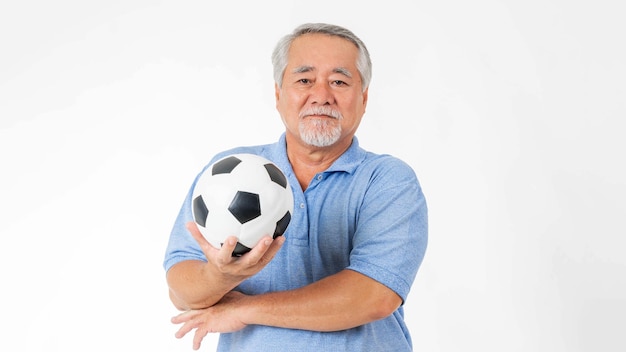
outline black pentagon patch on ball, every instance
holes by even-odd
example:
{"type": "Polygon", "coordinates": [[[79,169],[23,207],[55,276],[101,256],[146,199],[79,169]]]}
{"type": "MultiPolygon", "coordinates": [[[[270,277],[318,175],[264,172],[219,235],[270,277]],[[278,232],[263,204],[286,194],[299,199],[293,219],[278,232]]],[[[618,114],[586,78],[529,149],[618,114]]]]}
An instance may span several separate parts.
{"type": "Polygon", "coordinates": [[[273,236],[274,239],[279,236],[282,236],[286,230],[289,224],[291,218],[291,214],[288,210],[285,215],[278,221],[277,221],[275,230],[273,236]]]}
{"type": "Polygon", "coordinates": [[[273,164],[265,164],[264,166],[271,180],[279,185],[284,188],[286,188],[287,184],[287,180],[286,178],[279,168],[273,164]]]}
{"type": "MultiPolygon", "coordinates": [[[[244,245],[239,242],[237,242],[236,246],[232,253],[231,254],[232,257],[239,257],[248,252],[252,249],[244,245]]],[[[223,243],[221,243],[221,246],[223,246],[223,243]]]]}
{"type": "Polygon", "coordinates": [[[203,227],[207,226],[206,225],[206,221],[209,211],[207,208],[205,203],[201,195],[199,195],[193,200],[194,218],[195,222],[199,225],[203,227]]]}
{"type": "Polygon", "coordinates": [[[238,241],[235,248],[233,251],[232,256],[234,257],[238,257],[243,255],[251,250],[252,249],[244,245],[239,242],[238,241]]]}
{"type": "Polygon", "coordinates": [[[212,175],[221,174],[226,174],[232,172],[233,169],[242,162],[241,160],[234,156],[230,156],[215,163],[212,168],[212,175]]]}
{"type": "Polygon", "coordinates": [[[234,197],[228,209],[237,220],[242,224],[243,224],[260,216],[261,214],[261,209],[259,196],[258,194],[242,191],[238,191],[234,197]]]}

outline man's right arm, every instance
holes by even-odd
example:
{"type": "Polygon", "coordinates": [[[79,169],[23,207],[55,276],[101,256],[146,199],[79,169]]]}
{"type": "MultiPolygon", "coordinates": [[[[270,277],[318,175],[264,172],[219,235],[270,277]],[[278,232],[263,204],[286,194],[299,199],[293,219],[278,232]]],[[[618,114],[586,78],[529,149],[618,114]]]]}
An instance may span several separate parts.
{"type": "Polygon", "coordinates": [[[169,286],[169,292],[170,298],[175,307],[180,310],[184,310],[197,309],[209,307],[218,302],[224,295],[235,287],[238,283],[234,282],[230,283],[225,280],[218,280],[217,276],[206,273],[210,270],[210,266],[207,262],[192,260],[186,260],[175,265],[167,272],[167,282],[169,286]],[[212,277],[217,278],[212,281],[212,277]]]}
{"type": "Polygon", "coordinates": [[[221,248],[216,248],[209,244],[199,231],[194,222],[189,222],[186,227],[200,246],[208,261],[192,260],[186,260],[172,266],[167,273],[167,281],[169,288],[170,299],[177,309],[181,310],[200,309],[210,307],[219,301],[224,295],[232,290],[243,281],[259,272],[275,255],[281,247],[285,239],[281,236],[274,240],[269,236],[262,239],[251,251],[240,257],[232,257],[232,253],[236,246],[238,240],[233,236],[229,237],[221,248]]]}

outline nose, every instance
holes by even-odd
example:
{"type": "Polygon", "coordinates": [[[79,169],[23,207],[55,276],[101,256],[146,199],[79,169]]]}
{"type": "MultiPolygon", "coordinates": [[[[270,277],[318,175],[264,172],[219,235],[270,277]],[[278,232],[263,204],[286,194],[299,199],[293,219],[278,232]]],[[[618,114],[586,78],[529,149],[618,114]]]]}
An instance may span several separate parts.
{"type": "Polygon", "coordinates": [[[333,93],[332,88],[327,82],[315,82],[311,88],[310,93],[310,103],[320,105],[329,105],[334,104],[334,97],[333,93]]]}

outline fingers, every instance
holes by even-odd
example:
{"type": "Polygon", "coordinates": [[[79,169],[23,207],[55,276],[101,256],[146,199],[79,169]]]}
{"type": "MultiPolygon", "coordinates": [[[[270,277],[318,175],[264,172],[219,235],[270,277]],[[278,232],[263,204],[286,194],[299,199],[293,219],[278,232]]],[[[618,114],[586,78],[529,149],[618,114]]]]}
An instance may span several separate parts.
{"type": "Polygon", "coordinates": [[[189,311],[172,318],[171,321],[172,323],[177,324],[184,323],[176,333],[175,337],[179,339],[183,337],[194,328],[197,326],[197,321],[195,324],[193,318],[198,314],[194,311],[189,311]]]}
{"type": "Polygon", "coordinates": [[[233,236],[228,237],[221,248],[216,248],[209,242],[206,239],[199,230],[196,223],[192,221],[185,223],[188,230],[196,241],[200,246],[207,259],[211,260],[214,256],[216,259],[215,263],[219,266],[229,264],[232,260],[232,254],[237,243],[237,238],[233,236]]]}
{"type": "Polygon", "coordinates": [[[270,260],[275,256],[282,246],[286,240],[284,236],[277,236],[272,242],[270,247],[266,253],[266,256],[270,255],[269,260],[270,260]]]}
{"type": "Polygon", "coordinates": [[[219,252],[216,263],[220,268],[232,263],[236,263],[239,268],[245,267],[250,268],[260,264],[264,266],[273,258],[281,247],[285,239],[281,236],[274,240],[269,236],[264,237],[247,253],[240,257],[233,257],[232,253],[236,246],[238,240],[234,235],[227,238],[219,252]]]}
{"type": "Polygon", "coordinates": [[[199,230],[194,221],[188,221],[186,226],[192,236],[200,246],[208,261],[212,263],[221,273],[237,276],[249,276],[253,275],[267,265],[271,261],[282,246],[285,240],[284,236],[279,236],[275,239],[269,236],[264,237],[247,253],[240,257],[233,257],[232,254],[236,247],[238,242],[238,238],[234,236],[228,236],[220,248],[215,247],[209,243],[199,230]]]}
{"type": "Polygon", "coordinates": [[[209,332],[203,329],[196,329],[196,331],[194,335],[193,344],[193,349],[195,350],[199,350],[201,343],[203,339],[208,333],[209,332]]]}
{"type": "Polygon", "coordinates": [[[189,310],[178,314],[178,315],[171,318],[171,322],[175,324],[185,323],[191,320],[196,316],[198,315],[200,311],[198,310],[189,310]]]}
{"type": "Polygon", "coordinates": [[[196,317],[200,315],[202,311],[196,311],[192,310],[180,314],[172,318],[171,321],[172,323],[177,324],[184,323],[178,331],[176,332],[175,337],[179,339],[183,338],[186,334],[190,332],[191,330],[196,329],[196,331],[194,334],[193,345],[193,349],[197,350],[200,348],[202,340],[207,335],[209,331],[202,327],[202,319],[196,319],[196,317]]]}
{"type": "Polygon", "coordinates": [[[193,328],[191,325],[191,324],[186,323],[181,326],[181,328],[175,333],[175,337],[179,339],[183,338],[187,333],[193,329],[193,328]]]}
{"type": "Polygon", "coordinates": [[[216,260],[218,266],[228,264],[232,262],[233,258],[232,254],[237,244],[238,239],[234,236],[230,236],[226,238],[226,239],[218,253],[216,260]]]}
{"type": "Polygon", "coordinates": [[[242,255],[242,260],[245,260],[246,264],[252,266],[257,264],[265,254],[270,246],[272,241],[269,236],[265,236],[247,253],[243,257],[242,255]]]}
{"type": "Polygon", "coordinates": [[[246,258],[248,265],[255,265],[260,264],[264,266],[271,261],[281,247],[284,242],[284,237],[280,236],[273,240],[270,236],[266,236],[260,240],[258,244],[248,253],[246,258]]]}

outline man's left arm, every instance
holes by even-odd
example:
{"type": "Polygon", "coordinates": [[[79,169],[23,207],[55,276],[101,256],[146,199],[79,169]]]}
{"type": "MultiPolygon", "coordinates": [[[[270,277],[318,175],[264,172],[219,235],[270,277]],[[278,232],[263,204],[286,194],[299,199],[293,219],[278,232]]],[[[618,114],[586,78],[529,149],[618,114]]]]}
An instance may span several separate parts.
{"type": "Polygon", "coordinates": [[[173,318],[172,322],[177,324],[184,323],[176,335],[179,339],[195,328],[194,349],[199,348],[201,340],[210,332],[231,332],[239,330],[248,325],[262,325],[286,328],[319,331],[337,331],[355,327],[385,318],[394,312],[402,304],[402,299],[392,290],[367,276],[351,270],[345,270],[298,289],[250,296],[234,291],[228,294],[214,306],[205,309],[188,311],[173,318]]]}

